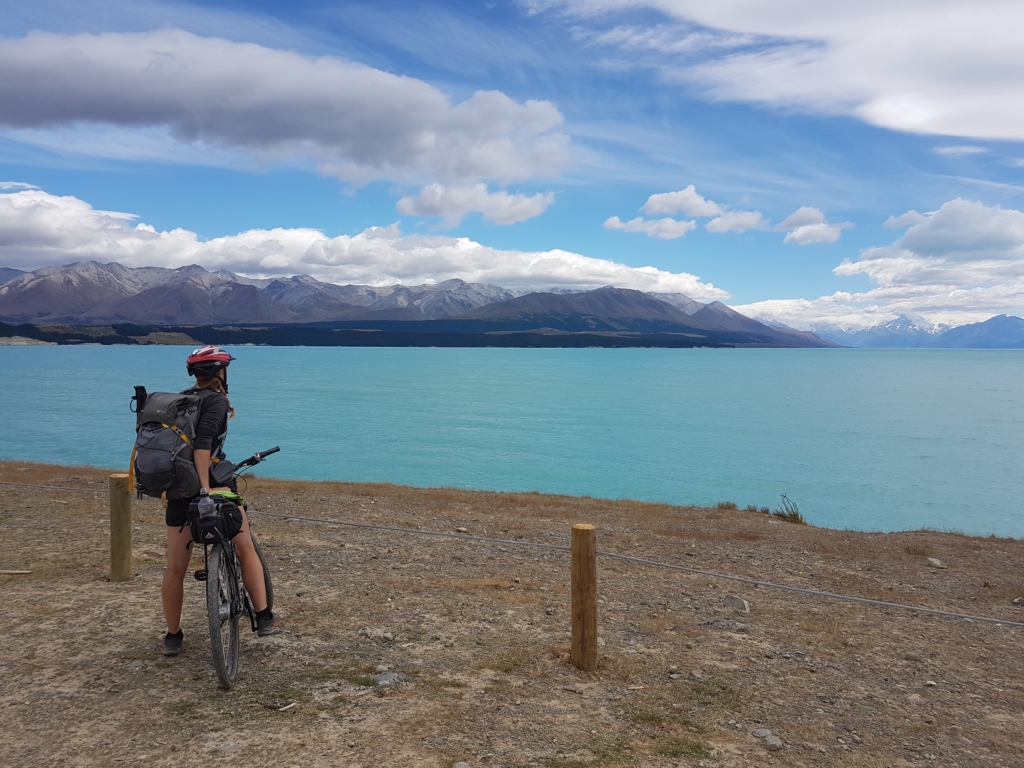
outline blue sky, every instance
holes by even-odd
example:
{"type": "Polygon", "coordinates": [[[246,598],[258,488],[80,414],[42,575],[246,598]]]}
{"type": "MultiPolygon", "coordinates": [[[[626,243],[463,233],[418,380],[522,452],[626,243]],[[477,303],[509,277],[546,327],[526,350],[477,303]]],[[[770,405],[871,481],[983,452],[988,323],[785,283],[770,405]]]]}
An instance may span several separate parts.
{"type": "Polygon", "coordinates": [[[326,3],[5,2],[0,2],[0,183],[0,264],[25,269],[86,259],[167,266],[193,262],[253,275],[308,273],[333,282],[423,282],[457,277],[524,289],[615,285],[723,300],[752,315],[773,317],[799,327],[869,325],[906,311],[943,323],[1024,311],[1024,57],[1013,31],[1024,26],[1024,11],[1003,3],[902,0],[831,9],[806,0],[725,0],[712,6],[686,0],[567,0],[466,3],[326,3]]]}

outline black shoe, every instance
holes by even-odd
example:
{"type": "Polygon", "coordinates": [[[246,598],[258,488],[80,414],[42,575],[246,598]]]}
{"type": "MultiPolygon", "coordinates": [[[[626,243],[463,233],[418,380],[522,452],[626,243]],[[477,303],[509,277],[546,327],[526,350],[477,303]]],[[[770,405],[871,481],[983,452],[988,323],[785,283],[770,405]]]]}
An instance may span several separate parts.
{"type": "Polygon", "coordinates": [[[256,614],[257,634],[260,637],[276,634],[279,630],[280,624],[279,617],[268,609],[256,614]]]}
{"type": "Polygon", "coordinates": [[[166,633],[163,643],[163,652],[164,656],[176,656],[180,654],[182,649],[183,635],[183,631],[179,629],[176,634],[166,633]]]}

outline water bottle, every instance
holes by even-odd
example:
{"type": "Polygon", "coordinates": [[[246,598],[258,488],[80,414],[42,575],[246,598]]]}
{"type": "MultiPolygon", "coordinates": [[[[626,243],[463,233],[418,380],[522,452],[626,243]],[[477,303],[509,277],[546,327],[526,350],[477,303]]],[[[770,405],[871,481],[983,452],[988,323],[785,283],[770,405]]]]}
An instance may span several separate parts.
{"type": "Polygon", "coordinates": [[[209,494],[207,489],[201,489],[200,494],[200,499],[198,503],[198,510],[201,522],[204,518],[215,517],[217,515],[215,502],[209,494]]]}

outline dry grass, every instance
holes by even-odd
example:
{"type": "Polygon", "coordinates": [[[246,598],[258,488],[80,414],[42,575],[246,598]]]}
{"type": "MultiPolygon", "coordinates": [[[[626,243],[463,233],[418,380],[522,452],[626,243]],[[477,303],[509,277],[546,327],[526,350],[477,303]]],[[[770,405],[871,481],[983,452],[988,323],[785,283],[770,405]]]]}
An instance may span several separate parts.
{"type": "MultiPolygon", "coordinates": [[[[566,553],[324,526],[253,516],[275,575],[286,632],[273,642],[245,638],[240,686],[228,694],[215,690],[205,644],[201,588],[190,582],[186,590],[186,655],[167,661],[154,652],[161,630],[159,606],[161,523],[158,503],[137,503],[136,580],[119,586],[106,583],[106,495],[37,492],[0,485],[0,531],[6,534],[8,566],[34,570],[28,577],[0,577],[10,629],[0,640],[0,729],[12,735],[4,766],[145,764],[158,768],[224,764],[216,745],[231,742],[255,765],[365,766],[371,764],[449,767],[460,759],[474,766],[675,766],[707,761],[720,768],[767,764],[769,758],[749,731],[761,724],[781,734],[788,747],[773,762],[833,767],[890,765],[906,758],[905,741],[964,765],[977,762],[961,734],[1004,765],[1016,758],[1009,724],[1024,707],[1024,692],[1007,673],[1019,663],[1019,635],[1015,631],[813,599],[619,561],[599,560],[602,647],[597,674],[583,674],[569,665],[566,553]],[[403,673],[408,682],[394,687],[364,685],[380,663],[403,673]],[[751,614],[739,616],[722,604],[726,592],[751,600],[751,614]],[[83,649],[74,622],[87,623],[103,641],[83,649]],[[839,751],[836,737],[850,741],[847,726],[865,735],[865,744],[839,751]],[[60,722],[65,738],[55,742],[33,724],[60,722]],[[297,701],[290,713],[270,712],[260,701],[297,701]],[[362,626],[394,634],[393,643],[358,635],[362,626]],[[715,626],[723,618],[751,625],[739,633],[715,626]],[[175,754],[150,747],[157,740],[179,746],[175,754]],[[803,752],[803,741],[825,746],[828,752],[803,752]],[[670,680],[670,664],[684,675],[670,680]],[[906,650],[925,660],[905,661],[906,650]]],[[[838,592],[1019,619],[1008,600],[1024,590],[1021,542],[929,532],[865,534],[785,524],[768,514],[535,494],[506,494],[374,484],[310,483],[253,478],[245,494],[257,510],[444,531],[466,526],[474,534],[566,544],[571,522],[598,524],[601,549],[838,592]],[[944,572],[925,567],[927,555],[950,565],[944,572]]],[[[0,480],[106,489],[105,470],[0,462],[0,480]]]]}

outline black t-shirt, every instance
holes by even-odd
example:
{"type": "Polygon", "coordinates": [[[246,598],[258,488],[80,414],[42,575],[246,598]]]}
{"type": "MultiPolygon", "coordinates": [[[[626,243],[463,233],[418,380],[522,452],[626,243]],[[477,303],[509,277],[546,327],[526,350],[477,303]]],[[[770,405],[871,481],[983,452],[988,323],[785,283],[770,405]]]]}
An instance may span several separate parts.
{"type": "Polygon", "coordinates": [[[199,405],[199,410],[193,446],[194,450],[210,450],[215,456],[223,446],[223,436],[226,436],[229,410],[229,401],[226,396],[213,390],[200,390],[192,389],[185,392],[203,395],[199,405]]]}

